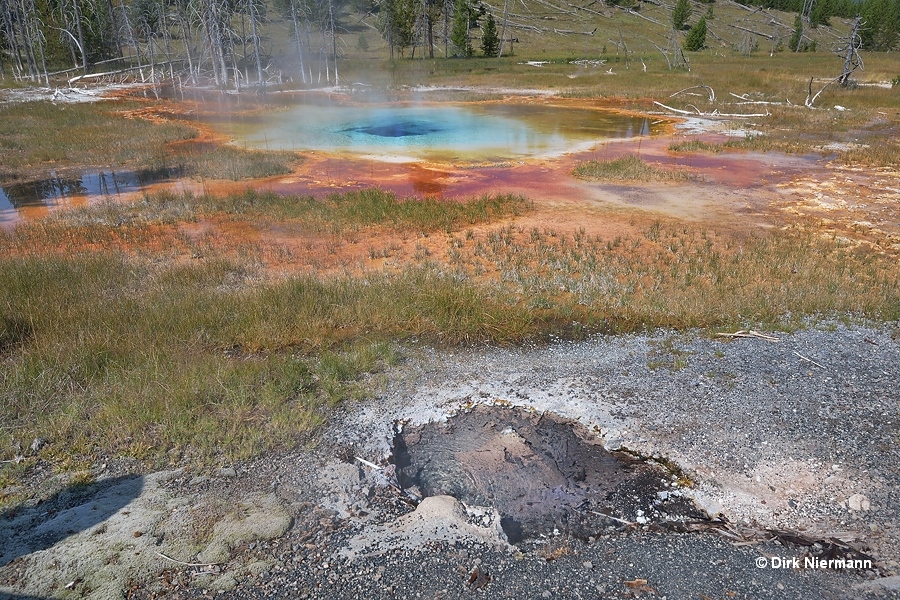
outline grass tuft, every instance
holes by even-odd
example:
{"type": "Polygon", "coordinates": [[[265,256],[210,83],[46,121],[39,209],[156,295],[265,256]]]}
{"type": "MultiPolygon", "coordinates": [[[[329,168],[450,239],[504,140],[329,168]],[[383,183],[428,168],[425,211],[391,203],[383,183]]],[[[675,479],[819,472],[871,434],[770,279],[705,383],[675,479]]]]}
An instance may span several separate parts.
{"type": "Polygon", "coordinates": [[[710,143],[697,139],[686,141],[671,143],[668,147],[669,151],[676,152],[718,153],[722,151],[723,148],[721,144],[710,143]]]}
{"type": "Polygon", "coordinates": [[[573,174],[577,177],[587,179],[603,181],[628,181],[641,182],[664,181],[686,181],[692,179],[691,175],[685,172],[655,167],[648,164],[635,154],[616,159],[604,160],[593,160],[581,163],[575,167],[573,174]]]}
{"type": "Polygon", "coordinates": [[[293,165],[301,160],[297,154],[287,151],[261,151],[228,146],[217,147],[187,152],[176,152],[174,156],[168,160],[174,170],[179,171],[186,175],[211,179],[225,179],[229,180],[258,179],[290,173],[293,165]]]}

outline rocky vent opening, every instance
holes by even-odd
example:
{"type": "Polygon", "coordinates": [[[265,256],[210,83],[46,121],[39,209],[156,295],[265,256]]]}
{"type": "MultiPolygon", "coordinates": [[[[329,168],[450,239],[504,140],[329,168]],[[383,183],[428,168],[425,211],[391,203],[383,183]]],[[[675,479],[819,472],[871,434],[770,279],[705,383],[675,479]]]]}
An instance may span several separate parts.
{"type": "Polygon", "coordinates": [[[623,451],[606,451],[598,437],[579,423],[548,413],[535,413],[519,408],[477,406],[440,422],[405,428],[394,437],[393,457],[400,485],[422,497],[448,494],[469,505],[494,507],[500,514],[503,529],[511,543],[558,532],[585,539],[609,528],[632,524],[647,524],[708,518],[682,491],[680,474],[653,461],[639,458],[623,451]]]}

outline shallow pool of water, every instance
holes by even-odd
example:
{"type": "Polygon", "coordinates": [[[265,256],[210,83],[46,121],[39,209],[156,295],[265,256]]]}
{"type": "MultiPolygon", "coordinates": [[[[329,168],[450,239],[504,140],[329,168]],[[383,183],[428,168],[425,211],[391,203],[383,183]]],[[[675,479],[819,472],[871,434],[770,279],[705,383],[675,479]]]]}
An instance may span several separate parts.
{"type": "Polygon", "coordinates": [[[526,104],[449,104],[354,106],[335,103],[303,103],[248,117],[237,117],[217,120],[213,125],[233,138],[236,144],[253,148],[308,151],[345,152],[376,157],[383,160],[425,160],[458,162],[515,159],[539,156],[550,156],[589,148],[596,143],[612,139],[649,135],[661,130],[662,124],[645,117],[629,116],[594,109],[526,104]]]}
{"type": "Polygon", "coordinates": [[[178,175],[176,171],[171,172],[129,171],[91,171],[85,173],[64,175],[53,173],[44,179],[0,185],[0,222],[12,222],[21,217],[20,212],[31,209],[52,208],[75,205],[78,199],[83,201],[106,197],[116,197],[123,194],[139,191],[147,184],[178,175]]]}

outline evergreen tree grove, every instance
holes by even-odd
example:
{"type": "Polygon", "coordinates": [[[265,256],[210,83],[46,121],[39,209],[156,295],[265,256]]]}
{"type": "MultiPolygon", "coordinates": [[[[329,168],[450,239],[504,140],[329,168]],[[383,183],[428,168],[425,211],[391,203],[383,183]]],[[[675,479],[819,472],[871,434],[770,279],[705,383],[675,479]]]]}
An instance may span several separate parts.
{"type": "Polygon", "coordinates": [[[794,29],[788,44],[789,49],[794,52],[798,52],[800,48],[800,44],[802,39],[803,29],[803,24],[801,15],[798,13],[795,18],[794,29]]]}
{"type": "Polygon", "coordinates": [[[470,58],[474,53],[469,36],[472,9],[466,0],[457,0],[454,15],[450,36],[450,39],[453,46],[453,56],[470,58]]]}

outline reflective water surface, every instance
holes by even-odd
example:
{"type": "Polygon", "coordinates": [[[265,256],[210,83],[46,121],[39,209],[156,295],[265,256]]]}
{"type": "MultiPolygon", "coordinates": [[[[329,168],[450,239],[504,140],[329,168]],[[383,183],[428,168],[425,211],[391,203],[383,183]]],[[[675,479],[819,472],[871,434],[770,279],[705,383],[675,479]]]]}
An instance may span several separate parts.
{"type": "Polygon", "coordinates": [[[94,198],[111,197],[141,190],[147,185],[179,174],[174,171],[120,171],[91,171],[80,174],[59,175],[55,173],[44,179],[0,185],[0,222],[17,220],[21,211],[48,209],[64,206],[76,205],[79,198],[82,203],[94,198]]]}

